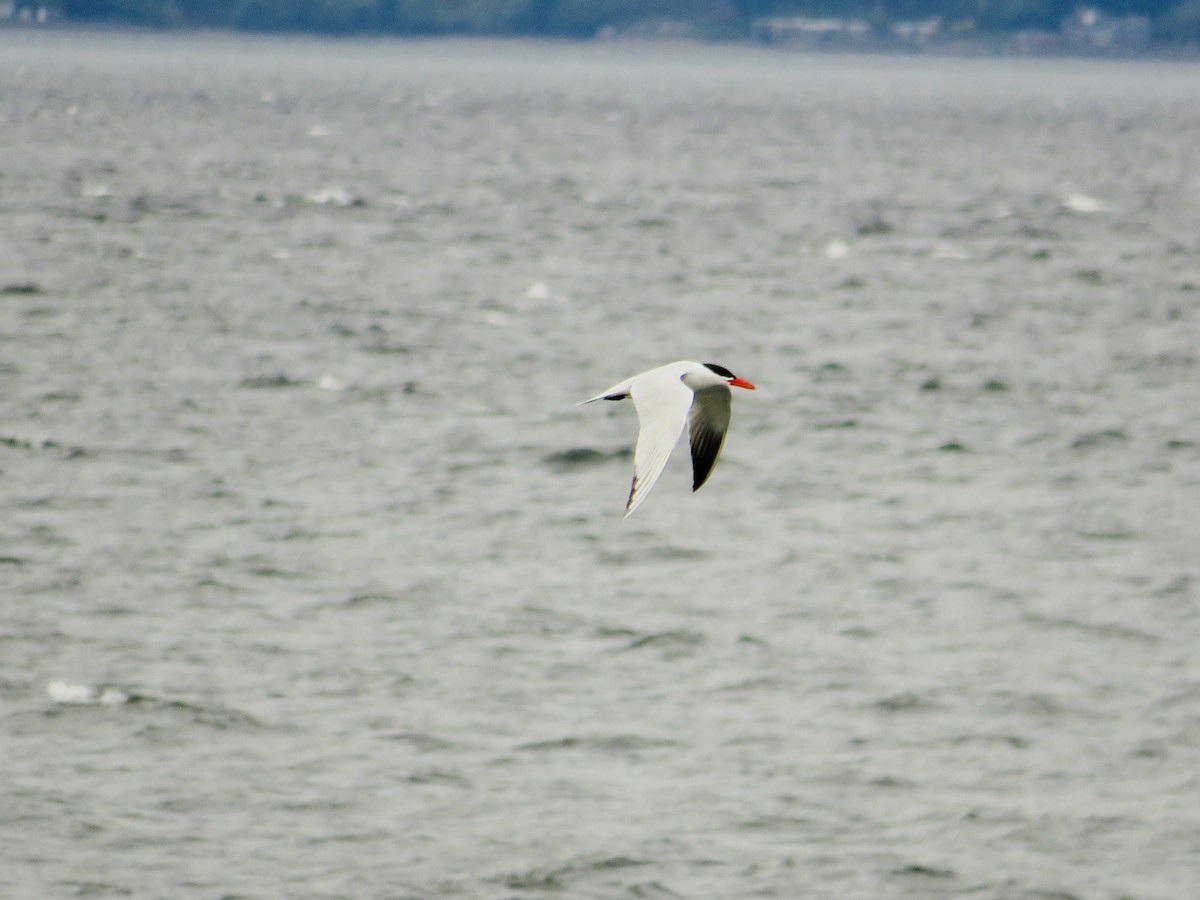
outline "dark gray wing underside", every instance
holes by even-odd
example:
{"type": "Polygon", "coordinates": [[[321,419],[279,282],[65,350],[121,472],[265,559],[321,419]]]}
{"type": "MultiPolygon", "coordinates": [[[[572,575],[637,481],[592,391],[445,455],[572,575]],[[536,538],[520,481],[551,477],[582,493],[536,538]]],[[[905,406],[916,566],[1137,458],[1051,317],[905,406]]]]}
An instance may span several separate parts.
{"type": "Polygon", "coordinates": [[[699,431],[693,430],[691,437],[691,448],[693,468],[693,491],[698,490],[708,479],[714,467],[723,445],[725,433],[707,430],[699,431]]]}
{"type": "Polygon", "coordinates": [[[698,490],[709,478],[722,449],[730,420],[731,402],[731,391],[723,385],[696,393],[689,419],[689,431],[693,470],[693,491],[698,490]]]}

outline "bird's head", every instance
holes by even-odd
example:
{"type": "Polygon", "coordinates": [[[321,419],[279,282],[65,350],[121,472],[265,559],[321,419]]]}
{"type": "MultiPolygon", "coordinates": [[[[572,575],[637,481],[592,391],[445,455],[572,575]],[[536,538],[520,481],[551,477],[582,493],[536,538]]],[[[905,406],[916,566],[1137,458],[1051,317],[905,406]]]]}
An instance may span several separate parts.
{"type": "Polygon", "coordinates": [[[751,390],[755,390],[756,386],[748,381],[738,376],[734,375],[731,371],[724,367],[714,363],[704,363],[703,366],[712,373],[724,379],[725,383],[732,387],[739,387],[751,390]]]}

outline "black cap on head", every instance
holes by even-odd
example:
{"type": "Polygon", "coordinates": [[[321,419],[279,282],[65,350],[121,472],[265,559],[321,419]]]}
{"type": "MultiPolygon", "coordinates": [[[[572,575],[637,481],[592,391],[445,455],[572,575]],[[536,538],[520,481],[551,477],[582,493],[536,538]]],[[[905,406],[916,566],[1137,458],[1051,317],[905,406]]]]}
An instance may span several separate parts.
{"type": "Polygon", "coordinates": [[[720,376],[732,379],[736,377],[731,371],[720,365],[712,363],[703,363],[704,366],[720,376]]]}

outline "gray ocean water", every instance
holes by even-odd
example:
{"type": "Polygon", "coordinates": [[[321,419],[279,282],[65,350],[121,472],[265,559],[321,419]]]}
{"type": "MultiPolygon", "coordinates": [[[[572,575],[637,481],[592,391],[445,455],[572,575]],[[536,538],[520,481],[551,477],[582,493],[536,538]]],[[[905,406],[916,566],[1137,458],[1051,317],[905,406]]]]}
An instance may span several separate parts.
{"type": "Polygon", "coordinates": [[[751,48],[474,42],[368,43],[0,31],[0,896],[196,898],[1188,898],[1200,884],[1200,70],[1195,64],[788,55],[751,48]],[[647,503],[623,522],[636,420],[630,404],[573,405],[626,376],[678,358],[719,362],[760,386],[735,397],[733,428],[712,481],[693,495],[686,452],[679,450],[647,503]]]}

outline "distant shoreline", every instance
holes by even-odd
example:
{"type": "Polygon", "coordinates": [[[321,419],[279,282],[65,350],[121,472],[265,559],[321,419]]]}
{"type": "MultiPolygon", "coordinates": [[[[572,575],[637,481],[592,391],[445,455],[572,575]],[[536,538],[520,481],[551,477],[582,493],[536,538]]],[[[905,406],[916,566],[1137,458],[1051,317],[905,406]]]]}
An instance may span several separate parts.
{"type": "Polygon", "coordinates": [[[476,41],[543,43],[550,45],[583,45],[704,46],[755,49],[778,54],[817,55],[857,54],[879,56],[980,59],[1058,59],[1112,61],[1200,62],[1200,45],[1171,46],[1155,45],[1140,49],[1089,49],[1058,45],[1046,47],[1017,47],[1017,34],[976,39],[935,40],[923,45],[902,45],[892,41],[860,40],[816,45],[799,42],[765,42],[751,38],[731,39],[707,39],[691,37],[655,37],[642,34],[618,34],[579,38],[575,37],[508,33],[483,34],[460,32],[426,33],[404,33],[369,31],[342,33],[182,27],[167,28],[110,22],[87,22],[56,20],[42,23],[0,19],[0,33],[198,37],[230,40],[320,42],[326,43],[476,41]]]}

